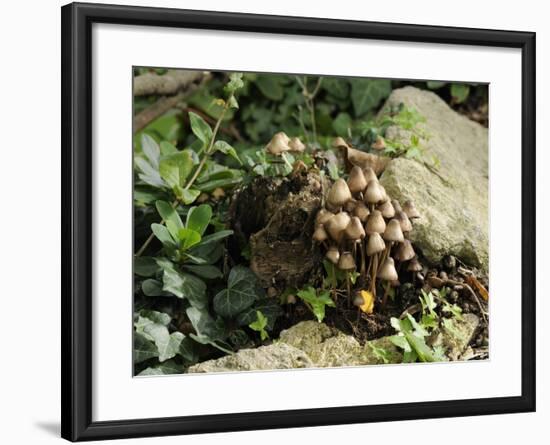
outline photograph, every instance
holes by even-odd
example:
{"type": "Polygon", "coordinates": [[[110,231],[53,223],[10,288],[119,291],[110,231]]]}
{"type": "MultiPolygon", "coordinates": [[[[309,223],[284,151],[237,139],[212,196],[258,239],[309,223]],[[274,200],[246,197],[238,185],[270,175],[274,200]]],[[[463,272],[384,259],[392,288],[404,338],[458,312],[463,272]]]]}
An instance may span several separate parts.
{"type": "Polygon", "coordinates": [[[133,356],[134,376],[279,370],[482,360],[489,360],[489,85],[453,81],[339,77],[294,73],[248,73],[133,66],[133,182],[134,235],[133,356]]]}

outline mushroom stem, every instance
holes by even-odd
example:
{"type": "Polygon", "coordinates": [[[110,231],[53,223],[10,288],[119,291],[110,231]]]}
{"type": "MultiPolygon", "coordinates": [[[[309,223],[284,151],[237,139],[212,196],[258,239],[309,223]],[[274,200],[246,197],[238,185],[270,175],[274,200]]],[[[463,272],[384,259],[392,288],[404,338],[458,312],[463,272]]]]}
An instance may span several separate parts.
{"type": "Polygon", "coordinates": [[[386,306],[387,300],[389,293],[389,288],[391,287],[391,283],[388,281],[384,287],[384,293],[382,301],[382,308],[384,308],[386,306]]]}
{"type": "MultiPolygon", "coordinates": [[[[381,260],[379,264],[382,265],[388,257],[391,251],[392,245],[393,247],[394,242],[390,241],[386,247],[386,248],[383,253],[382,256],[381,260]]],[[[377,270],[376,273],[378,272],[377,270]]]]}
{"type": "Polygon", "coordinates": [[[361,277],[365,277],[366,260],[365,259],[365,246],[363,246],[363,242],[362,242],[360,243],[359,244],[360,248],[361,264],[360,269],[360,273],[361,277]]]}
{"type": "Polygon", "coordinates": [[[351,289],[350,276],[350,272],[348,271],[346,271],[346,283],[348,299],[348,308],[352,307],[351,306],[351,289]]]}
{"type": "Polygon", "coordinates": [[[373,262],[372,269],[371,290],[372,295],[373,293],[374,298],[376,298],[376,276],[378,268],[378,253],[377,253],[373,255],[373,259],[370,261],[373,262]]]}

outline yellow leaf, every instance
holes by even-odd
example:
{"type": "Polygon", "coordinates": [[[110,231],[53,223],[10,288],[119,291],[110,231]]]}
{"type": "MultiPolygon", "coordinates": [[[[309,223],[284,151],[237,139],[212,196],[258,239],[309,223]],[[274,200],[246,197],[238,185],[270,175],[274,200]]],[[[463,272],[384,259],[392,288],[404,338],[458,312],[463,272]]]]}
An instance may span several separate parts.
{"type": "Polygon", "coordinates": [[[361,296],[363,299],[364,303],[360,307],[360,309],[364,312],[368,314],[372,314],[373,313],[374,305],[374,297],[372,293],[368,291],[364,290],[360,291],[361,296]]]}

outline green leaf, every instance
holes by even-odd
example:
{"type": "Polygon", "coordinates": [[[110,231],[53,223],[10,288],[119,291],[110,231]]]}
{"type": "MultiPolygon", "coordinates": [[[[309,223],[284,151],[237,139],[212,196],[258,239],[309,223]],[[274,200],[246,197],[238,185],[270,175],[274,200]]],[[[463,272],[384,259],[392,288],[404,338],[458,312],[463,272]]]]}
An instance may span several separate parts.
{"type": "Polygon", "coordinates": [[[251,306],[261,293],[256,275],[249,269],[243,266],[235,266],[231,271],[228,278],[227,288],[219,292],[214,298],[213,303],[215,312],[224,318],[233,318],[246,309],[251,306]]]}
{"type": "Polygon", "coordinates": [[[222,278],[223,274],[219,268],[215,266],[209,265],[183,265],[183,268],[202,278],[211,279],[222,278]]]}
{"type": "Polygon", "coordinates": [[[189,229],[193,230],[197,232],[202,236],[209,224],[212,216],[212,208],[207,204],[203,204],[199,206],[190,208],[188,213],[185,227],[189,229]]]}
{"type": "Polygon", "coordinates": [[[318,296],[316,290],[310,286],[306,289],[300,290],[297,294],[308,306],[312,311],[320,323],[324,319],[325,315],[325,306],[335,307],[335,304],[331,297],[329,291],[321,291],[318,296]]]}
{"type": "Polygon", "coordinates": [[[198,197],[200,195],[201,191],[193,188],[189,189],[182,189],[181,192],[178,196],[183,202],[184,204],[189,205],[193,203],[198,197]]]}
{"type": "Polygon", "coordinates": [[[183,228],[183,224],[179,215],[169,202],[163,201],[160,200],[156,202],[156,207],[158,212],[161,217],[165,222],[173,238],[177,240],[177,231],[181,228],[183,228]],[[171,227],[168,227],[168,222],[171,222],[171,227]]]}
{"type": "Polygon", "coordinates": [[[221,231],[217,232],[207,235],[203,238],[201,242],[201,246],[205,246],[211,243],[214,243],[220,241],[225,238],[226,238],[231,235],[233,235],[233,230],[219,230],[221,231]]]}
{"type": "Polygon", "coordinates": [[[178,152],[177,148],[172,144],[166,141],[162,141],[160,144],[160,151],[163,156],[165,156],[173,154],[178,152]]]}
{"type": "Polygon", "coordinates": [[[174,153],[164,156],[160,159],[159,170],[160,175],[165,182],[172,188],[177,187],[175,186],[183,187],[187,178],[191,172],[194,165],[193,157],[190,150],[182,150],[184,151],[174,153]]]}
{"type": "Polygon", "coordinates": [[[391,81],[384,79],[353,79],[351,91],[351,97],[356,117],[361,116],[367,112],[375,109],[383,99],[389,96],[391,92],[391,81]]]}
{"type": "Polygon", "coordinates": [[[185,335],[180,332],[174,332],[170,334],[166,326],[164,326],[157,324],[152,324],[144,327],[144,332],[152,338],[158,350],[159,361],[162,362],[174,357],[179,351],[181,341],[182,341],[185,335]]]}
{"type": "Polygon", "coordinates": [[[148,376],[167,375],[180,374],[184,372],[184,367],[178,364],[172,360],[168,360],[154,367],[149,367],[139,373],[138,376],[148,376]]]}
{"type": "Polygon", "coordinates": [[[335,132],[338,136],[347,137],[348,135],[348,129],[352,126],[352,121],[351,117],[348,113],[342,112],[337,115],[337,116],[332,123],[333,128],[335,132]]]}
{"type": "Polygon", "coordinates": [[[433,89],[438,89],[446,85],[446,82],[440,81],[427,81],[426,84],[427,88],[430,89],[435,90],[433,89]]]}
{"type": "Polygon", "coordinates": [[[158,350],[155,344],[142,334],[135,331],[134,336],[134,363],[139,363],[154,357],[158,357],[158,350]]]}
{"type": "Polygon", "coordinates": [[[229,74],[229,81],[224,88],[225,92],[229,95],[232,96],[237,90],[242,88],[244,85],[244,83],[242,79],[243,75],[243,73],[236,72],[229,74]]]}
{"type": "Polygon", "coordinates": [[[243,177],[239,174],[234,176],[215,180],[204,182],[205,183],[196,184],[196,187],[201,191],[206,192],[210,192],[218,188],[226,189],[238,185],[243,181],[243,177]]]}
{"type": "Polygon", "coordinates": [[[185,228],[180,228],[177,235],[180,241],[180,250],[185,251],[197,244],[201,242],[201,235],[196,231],[191,229],[185,228]]]}
{"type": "Polygon", "coordinates": [[[160,188],[166,186],[160,175],[157,169],[156,169],[145,159],[139,156],[135,156],[134,161],[138,169],[142,173],[138,173],[138,177],[147,184],[157,188],[160,188]]]}
{"type": "Polygon", "coordinates": [[[197,114],[193,112],[189,112],[189,116],[191,128],[192,131],[198,139],[202,141],[203,145],[205,146],[209,144],[212,137],[212,130],[210,126],[202,117],[197,114]]]}
{"type": "Polygon", "coordinates": [[[254,330],[260,333],[262,341],[270,337],[265,329],[267,325],[267,318],[263,315],[261,311],[256,311],[256,321],[253,322],[249,324],[249,327],[254,330]]]}
{"type": "Polygon", "coordinates": [[[155,140],[150,136],[144,133],[143,133],[141,137],[141,144],[142,150],[144,154],[147,158],[151,166],[156,170],[158,170],[159,166],[160,151],[159,146],[155,140]]]}
{"type": "Polygon", "coordinates": [[[219,140],[215,142],[214,147],[213,145],[214,150],[219,151],[224,154],[232,157],[236,160],[242,165],[242,162],[238,156],[237,152],[236,151],[231,145],[226,142],[222,140],[219,140]]]}
{"type": "Polygon", "coordinates": [[[263,75],[259,74],[254,82],[263,95],[269,99],[275,101],[279,101],[283,99],[284,95],[284,91],[282,85],[280,84],[279,77],[269,74],[263,75]]]}
{"type": "Polygon", "coordinates": [[[179,298],[187,299],[192,306],[200,308],[206,307],[207,303],[206,286],[204,282],[193,275],[183,272],[179,272],[174,269],[166,268],[163,273],[163,290],[169,292],[170,292],[179,298]]]}
{"type": "Polygon", "coordinates": [[[177,246],[168,229],[163,225],[155,223],[150,225],[153,233],[161,242],[165,246],[171,248],[175,248],[177,246]]]}
{"type": "Polygon", "coordinates": [[[322,88],[333,96],[338,99],[347,99],[349,92],[349,84],[347,80],[334,77],[323,77],[322,88]]]}
{"type": "Polygon", "coordinates": [[[236,320],[239,326],[246,326],[253,322],[256,318],[256,311],[260,311],[267,319],[266,329],[270,331],[274,326],[276,320],[283,312],[282,308],[274,298],[265,298],[260,300],[259,300],[251,307],[242,312],[238,315],[236,320]]]}
{"type": "Polygon", "coordinates": [[[134,257],[134,273],[142,277],[150,277],[154,275],[158,269],[158,265],[153,257],[147,257],[142,256],[138,257],[134,257]]]}
{"type": "Polygon", "coordinates": [[[224,336],[224,328],[223,322],[220,318],[219,323],[214,320],[207,311],[206,309],[201,309],[194,307],[190,307],[185,311],[188,317],[195,330],[199,336],[207,337],[214,340],[218,340],[224,336]]]}
{"type": "Polygon", "coordinates": [[[454,102],[457,103],[462,103],[468,98],[470,90],[470,86],[465,84],[459,84],[453,83],[450,88],[450,92],[454,102]]]}
{"type": "Polygon", "coordinates": [[[169,296],[172,294],[163,291],[163,283],[155,279],[147,279],[141,283],[143,293],[147,296],[157,297],[162,296],[169,296]]]}

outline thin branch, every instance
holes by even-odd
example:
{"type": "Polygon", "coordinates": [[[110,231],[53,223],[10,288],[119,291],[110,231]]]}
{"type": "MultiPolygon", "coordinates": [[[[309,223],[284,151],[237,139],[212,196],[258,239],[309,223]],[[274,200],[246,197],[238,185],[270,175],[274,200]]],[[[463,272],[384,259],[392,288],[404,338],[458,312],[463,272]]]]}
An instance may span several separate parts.
{"type": "Polygon", "coordinates": [[[199,71],[177,70],[170,70],[162,75],[154,73],[148,73],[137,76],[134,79],[133,90],[134,96],[161,95],[173,95],[184,89],[189,85],[199,80],[206,73],[199,71]]]}

